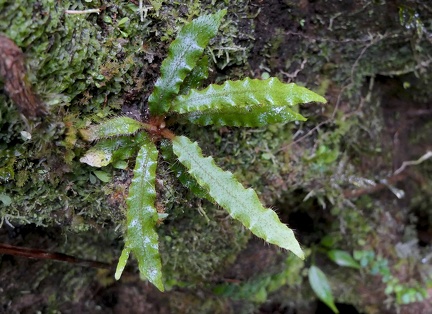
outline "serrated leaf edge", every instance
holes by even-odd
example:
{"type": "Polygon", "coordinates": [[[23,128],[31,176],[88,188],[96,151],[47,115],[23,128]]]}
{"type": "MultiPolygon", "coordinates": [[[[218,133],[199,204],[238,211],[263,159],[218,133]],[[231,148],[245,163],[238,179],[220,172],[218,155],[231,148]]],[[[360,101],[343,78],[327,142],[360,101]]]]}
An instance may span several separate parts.
{"type": "Polygon", "coordinates": [[[142,138],[142,146],[137,156],[133,179],[129,188],[129,194],[126,201],[127,207],[125,247],[120,258],[115,276],[119,278],[126,264],[127,259],[130,253],[133,253],[138,262],[140,273],[160,290],[164,290],[162,278],[162,266],[158,246],[158,236],[156,230],[158,218],[155,202],[156,197],[155,182],[158,151],[154,143],[151,142],[150,138],[146,139],[142,138]]]}
{"type": "Polygon", "coordinates": [[[178,94],[181,85],[186,77],[195,66],[202,55],[210,40],[217,34],[222,18],[226,14],[226,10],[221,10],[215,14],[205,15],[198,17],[182,28],[174,41],[170,45],[167,58],[162,62],[161,69],[161,75],[155,84],[154,89],[148,100],[150,112],[155,116],[162,115],[169,111],[172,99],[178,94]]]}
{"type": "Polygon", "coordinates": [[[246,78],[242,80],[232,81],[226,81],[222,84],[211,84],[203,90],[192,89],[187,95],[180,95],[174,99],[173,104],[170,111],[181,114],[200,111],[213,110],[220,110],[221,112],[228,107],[238,107],[240,108],[255,105],[280,107],[285,106],[291,107],[299,104],[311,102],[320,102],[325,103],[326,101],[323,97],[305,88],[292,83],[286,84],[274,77],[264,80],[246,78]]]}
{"type": "Polygon", "coordinates": [[[182,164],[186,166],[192,176],[201,186],[205,188],[211,197],[230,214],[230,216],[239,221],[254,234],[268,242],[291,251],[300,258],[304,259],[304,254],[295,238],[293,231],[280,221],[276,213],[272,210],[268,208],[264,208],[259,200],[257,195],[253,189],[245,189],[235,178],[231,172],[220,169],[215,163],[212,157],[203,157],[201,150],[196,142],[191,141],[186,137],[182,136],[178,136],[173,139],[173,150],[182,164]]]}

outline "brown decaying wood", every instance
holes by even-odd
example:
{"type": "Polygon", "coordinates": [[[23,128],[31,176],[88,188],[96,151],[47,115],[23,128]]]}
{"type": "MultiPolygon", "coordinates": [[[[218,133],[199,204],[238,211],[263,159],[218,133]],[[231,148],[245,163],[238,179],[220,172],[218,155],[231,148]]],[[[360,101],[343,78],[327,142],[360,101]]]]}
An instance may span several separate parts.
{"type": "Polygon", "coordinates": [[[46,109],[40,99],[32,90],[31,86],[26,78],[26,71],[24,55],[20,48],[11,40],[3,34],[0,34],[0,80],[2,80],[4,84],[4,89],[6,93],[12,100],[19,109],[23,115],[29,118],[45,115],[47,113],[46,109]]]}

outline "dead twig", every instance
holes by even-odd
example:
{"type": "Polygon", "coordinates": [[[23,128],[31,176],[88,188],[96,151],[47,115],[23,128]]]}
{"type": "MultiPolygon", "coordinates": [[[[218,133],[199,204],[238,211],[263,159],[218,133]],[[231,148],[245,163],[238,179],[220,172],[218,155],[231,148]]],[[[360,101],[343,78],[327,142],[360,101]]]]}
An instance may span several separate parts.
{"type": "Polygon", "coordinates": [[[77,258],[72,256],[61,253],[55,252],[50,252],[45,250],[14,246],[0,243],[0,254],[3,254],[19,256],[36,259],[48,259],[70,263],[80,266],[87,267],[109,269],[113,269],[113,266],[110,264],[96,261],[77,258]]]}
{"type": "Polygon", "coordinates": [[[418,159],[416,160],[404,161],[400,167],[393,173],[396,175],[397,175],[404,171],[407,166],[416,165],[417,165],[431,158],[432,156],[432,151],[428,151],[418,159]]]}
{"type": "Polygon", "coordinates": [[[65,10],[65,13],[68,14],[87,14],[96,13],[98,14],[102,11],[99,8],[98,9],[94,9],[80,10],[65,10]]]}
{"type": "Polygon", "coordinates": [[[345,190],[342,194],[347,198],[356,198],[363,195],[374,193],[386,188],[390,189],[398,198],[402,198],[404,193],[400,190],[394,188],[393,185],[398,182],[403,180],[407,177],[405,169],[409,166],[418,165],[431,158],[432,156],[432,151],[428,151],[417,160],[404,161],[400,167],[389,177],[380,181],[380,183],[368,187],[352,190],[345,190]]]}
{"type": "Polygon", "coordinates": [[[375,193],[384,189],[386,189],[400,181],[401,181],[406,178],[406,173],[401,173],[403,174],[397,174],[390,177],[384,180],[381,180],[381,183],[376,184],[368,187],[358,189],[350,190],[344,190],[343,194],[345,198],[350,199],[356,198],[361,196],[364,195],[375,193]]]}

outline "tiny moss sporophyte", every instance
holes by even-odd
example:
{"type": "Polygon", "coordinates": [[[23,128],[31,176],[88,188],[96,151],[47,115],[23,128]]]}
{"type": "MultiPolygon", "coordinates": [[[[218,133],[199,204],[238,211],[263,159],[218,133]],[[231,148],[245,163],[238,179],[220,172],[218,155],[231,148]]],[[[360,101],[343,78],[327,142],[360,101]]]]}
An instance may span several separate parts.
{"type": "Polygon", "coordinates": [[[199,194],[216,203],[226,210],[231,217],[239,221],[254,234],[267,242],[288,250],[303,259],[304,254],[291,229],[281,222],[274,211],[262,205],[255,191],[251,188],[245,189],[230,172],[223,170],[216,165],[212,157],[204,157],[198,144],[183,136],[176,135],[165,126],[165,121],[187,122],[204,126],[208,125],[246,127],[257,127],[292,121],[302,121],[307,120],[294,109],[297,104],[313,102],[327,102],[324,98],[309,90],[293,83],[287,84],[281,82],[276,78],[261,80],[248,78],[236,81],[227,81],[222,84],[212,84],[201,90],[194,89],[206,76],[207,59],[202,53],[216,33],[227,10],[223,10],[213,14],[200,16],[183,27],[169,47],[168,56],[162,63],[161,74],[148,101],[150,118],[144,122],[123,116],[114,118],[79,131],[86,141],[99,141],[79,160],[95,167],[101,167],[136,155],[133,177],[126,202],[127,208],[125,238],[125,245],[119,260],[115,277],[119,280],[131,252],[137,258],[140,273],[160,290],[164,290],[162,267],[158,244],[158,236],[156,229],[158,222],[158,213],[156,207],[156,170],[159,151],[155,143],[162,141],[161,148],[169,145],[174,155],[163,154],[164,158],[168,158],[168,162],[176,162],[168,157],[175,156],[182,165],[185,173],[201,190],[199,194]]]}

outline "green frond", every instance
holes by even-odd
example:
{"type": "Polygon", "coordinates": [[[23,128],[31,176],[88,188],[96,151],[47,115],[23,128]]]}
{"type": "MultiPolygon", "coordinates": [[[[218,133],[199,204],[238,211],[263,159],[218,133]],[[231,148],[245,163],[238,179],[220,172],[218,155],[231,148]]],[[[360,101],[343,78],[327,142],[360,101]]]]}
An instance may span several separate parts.
{"type": "Polygon", "coordinates": [[[191,89],[200,87],[200,86],[204,80],[208,78],[209,60],[207,55],[204,55],[197,63],[196,65],[191,72],[187,75],[180,88],[179,94],[187,94],[191,89]]]}
{"type": "Polygon", "coordinates": [[[309,90],[293,83],[287,84],[281,82],[276,78],[271,78],[266,80],[262,80],[246,78],[247,79],[236,81],[227,81],[221,85],[213,84],[201,91],[191,90],[189,94],[179,96],[174,100],[171,111],[181,114],[180,118],[186,119],[190,122],[201,125],[208,125],[212,124],[220,126],[224,125],[254,127],[277,123],[293,121],[297,120],[302,121],[307,120],[295,110],[293,106],[304,103],[313,102],[327,102],[324,98],[309,90]]]}
{"type": "Polygon", "coordinates": [[[178,94],[181,84],[190,71],[194,68],[211,39],[216,35],[222,19],[227,10],[222,10],[215,14],[201,16],[191,22],[183,27],[174,41],[170,45],[167,58],[163,62],[161,66],[161,76],[156,82],[153,92],[149,98],[149,107],[151,114],[156,116],[165,114],[169,109],[173,98],[178,94]]]}
{"type": "Polygon", "coordinates": [[[287,107],[266,107],[258,105],[254,106],[249,106],[240,108],[236,107],[229,108],[220,112],[215,111],[211,112],[212,111],[200,112],[200,111],[188,114],[184,114],[181,118],[185,119],[189,122],[199,125],[231,126],[242,127],[257,127],[264,126],[276,123],[280,123],[294,121],[304,121],[307,119],[291,108],[287,107]]]}
{"type": "Polygon", "coordinates": [[[115,137],[117,136],[134,134],[135,133],[142,128],[142,124],[138,121],[128,117],[115,117],[117,118],[110,119],[99,124],[88,127],[90,128],[80,130],[80,133],[83,139],[87,141],[92,141],[107,138],[115,137]]]}
{"type": "Polygon", "coordinates": [[[295,238],[293,231],[280,221],[276,213],[272,209],[264,208],[259,200],[257,195],[253,189],[245,189],[235,178],[231,172],[224,171],[217,166],[211,157],[203,157],[201,150],[197,143],[191,142],[187,137],[181,136],[177,136],[172,140],[174,153],[178,156],[180,162],[186,167],[193,178],[203,187],[207,190],[208,194],[234,218],[238,220],[254,234],[268,242],[291,251],[303,260],[304,254],[295,238]]]}
{"type": "Polygon", "coordinates": [[[309,268],[308,274],[308,278],[312,289],[320,300],[324,303],[335,313],[339,313],[339,312],[334,302],[334,298],[327,277],[321,269],[314,265],[309,268]]]}
{"type": "Polygon", "coordinates": [[[119,260],[115,277],[119,279],[124,268],[129,255],[132,252],[138,262],[140,273],[160,290],[164,290],[162,279],[162,268],[158,245],[158,236],[156,230],[156,226],[158,219],[157,211],[155,207],[156,194],[155,187],[155,182],[158,152],[156,146],[148,137],[146,141],[142,140],[142,146],[137,156],[133,179],[129,188],[129,194],[127,200],[127,209],[125,247],[119,260]]]}
{"type": "Polygon", "coordinates": [[[197,183],[195,179],[191,176],[186,168],[183,164],[176,162],[176,156],[173,151],[172,144],[169,140],[165,140],[160,143],[160,150],[163,157],[169,164],[170,169],[183,186],[190,190],[194,195],[200,198],[204,198],[213,203],[215,202],[210,196],[204,188],[197,183]]]}
{"type": "Polygon", "coordinates": [[[84,156],[80,158],[80,162],[85,163],[93,167],[102,167],[107,165],[113,162],[123,160],[129,159],[137,150],[137,136],[130,137],[120,136],[122,137],[114,138],[104,139],[99,142],[87,151],[84,156]]]}

